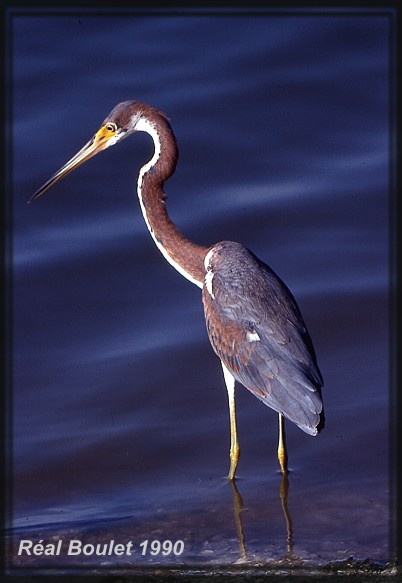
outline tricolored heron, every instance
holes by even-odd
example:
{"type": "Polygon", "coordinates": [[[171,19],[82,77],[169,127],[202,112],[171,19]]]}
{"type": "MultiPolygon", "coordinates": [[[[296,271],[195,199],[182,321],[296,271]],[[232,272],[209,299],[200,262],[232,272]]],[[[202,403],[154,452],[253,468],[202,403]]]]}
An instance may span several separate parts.
{"type": "Polygon", "coordinates": [[[282,474],[287,474],[287,454],[284,430],[284,416],[308,434],[316,435],[325,424],[321,394],[322,380],[311,339],[296,301],[287,287],[273,271],[250,251],[237,242],[223,241],[208,247],[201,246],[187,239],[177,228],[167,213],[163,186],[175,170],[178,157],[177,143],[167,116],[159,110],[138,101],[126,101],[117,105],[106,118],[92,139],[39,189],[30,200],[36,199],[59,180],[91,157],[133,133],[140,131],[148,133],[154,141],[154,153],[150,161],[141,168],[138,179],[137,192],[145,222],[157,246],[167,261],[182,275],[201,289],[207,330],[212,347],[220,359],[228,394],[231,438],[229,480],[234,480],[240,454],[236,423],[235,394],[235,381],[240,382],[260,400],[279,414],[279,434],[278,457],[282,474]]]}

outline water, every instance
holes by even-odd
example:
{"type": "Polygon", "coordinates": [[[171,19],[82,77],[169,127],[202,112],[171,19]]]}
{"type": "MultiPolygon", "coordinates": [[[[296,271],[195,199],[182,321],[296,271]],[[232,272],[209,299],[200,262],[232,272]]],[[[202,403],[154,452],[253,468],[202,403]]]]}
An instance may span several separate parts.
{"type": "Polygon", "coordinates": [[[350,558],[383,562],[394,558],[390,538],[392,490],[390,467],[389,291],[391,198],[389,177],[390,21],[386,13],[270,12],[264,14],[52,13],[13,13],[8,31],[12,33],[13,193],[10,199],[10,241],[12,245],[12,417],[12,497],[8,525],[15,541],[9,568],[67,573],[77,566],[104,573],[116,567],[227,564],[286,560],[309,565],[350,558]],[[219,363],[210,348],[204,325],[200,291],[175,272],[162,258],[147,232],[135,194],[137,171],[153,155],[150,140],[141,134],[95,158],[29,206],[25,203],[37,188],[91,137],[114,104],[131,98],[150,103],[169,114],[181,149],[177,172],[166,185],[169,212],[176,223],[190,238],[206,245],[225,239],[239,240],[270,265],[286,282],[298,300],[312,336],[325,382],[326,429],[315,439],[286,424],[291,470],[286,500],[276,460],[277,416],[240,386],[237,392],[239,434],[242,450],[235,492],[225,480],[228,469],[229,428],[226,393],[219,363]],[[133,541],[133,555],[67,555],[71,538],[89,544],[133,541]],[[63,542],[61,555],[17,555],[20,540],[63,542]],[[143,540],[184,540],[183,554],[141,554],[143,540]]]}

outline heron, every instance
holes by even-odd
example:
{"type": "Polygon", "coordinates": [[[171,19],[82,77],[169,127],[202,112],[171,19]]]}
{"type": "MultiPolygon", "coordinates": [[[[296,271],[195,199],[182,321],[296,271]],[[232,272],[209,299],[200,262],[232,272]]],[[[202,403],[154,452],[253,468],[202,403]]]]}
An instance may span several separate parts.
{"type": "Polygon", "coordinates": [[[146,225],[156,245],[168,262],[183,276],[201,289],[207,333],[213,349],[221,363],[228,396],[230,428],[230,464],[228,481],[235,479],[240,453],[236,416],[235,383],[239,383],[279,415],[279,434],[277,454],[281,473],[286,476],[288,469],[288,457],[285,434],[284,417],[294,423],[307,434],[317,435],[324,425],[324,415],[321,389],[323,382],[310,334],[294,297],[286,285],[274,271],[247,248],[238,242],[224,240],[208,247],[195,243],[183,235],[168,215],[164,185],[176,169],[178,154],[177,142],[168,116],[150,105],[136,101],[126,101],[116,105],[103,122],[93,137],[34,193],[29,202],[39,197],[57,182],[92,157],[134,133],[145,132],[152,138],[154,148],[152,158],[139,170],[137,188],[139,202],[146,225]]]}

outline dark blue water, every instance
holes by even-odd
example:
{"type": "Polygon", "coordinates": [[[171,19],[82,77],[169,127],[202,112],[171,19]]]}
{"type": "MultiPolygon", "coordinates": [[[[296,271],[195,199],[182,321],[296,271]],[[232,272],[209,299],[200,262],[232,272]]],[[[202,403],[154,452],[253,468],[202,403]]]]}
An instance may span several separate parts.
{"type": "Polygon", "coordinates": [[[157,563],[177,565],[275,561],[286,557],[307,564],[354,558],[386,561],[392,558],[389,414],[391,400],[389,367],[390,191],[390,18],[384,13],[298,13],[170,15],[71,13],[14,13],[10,20],[12,76],[10,90],[13,112],[13,186],[10,231],[12,258],[12,496],[9,527],[15,529],[13,566],[64,571],[85,564],[95,571],[157,563]],[[241,456],[236,484],[244,506],[227,482],[229,437],[227,397],[219,362],[211,350],[205,330],[200,292],[164,262],[146,229],[135,194],[138,169],[153,155],[150,139],[142,133],[90,161],[33,204],[25,204],[34,191],[93,135],[114,104],[129,99],[144,100],[169,114],[181,150],[177,172],[166,185],[169,212],[181,231],[205,246],[223,239],[239,240],[270,265],[286,282],[298,300],[312,336],[325,383],[326,428],[314,439],[287,423],[290,468],[287,516],[282,507],[277,458],[277,416],[239,385],[237,395],[241,456]],[[133,542],[133,556],[69,556],[17,555],[20,539],[51,541],[133,542]],[[181,556],[141,554],[140,542],[147,540],[184,540],[185,548],[181,556]],[[291,544],[286,543],[289,514],[292,522],[291,544]]]}

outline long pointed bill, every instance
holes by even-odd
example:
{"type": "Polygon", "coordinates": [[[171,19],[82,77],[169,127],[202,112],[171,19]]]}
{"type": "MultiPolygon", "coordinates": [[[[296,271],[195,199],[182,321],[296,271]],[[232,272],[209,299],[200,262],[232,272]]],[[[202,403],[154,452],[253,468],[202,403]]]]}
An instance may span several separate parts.
{"type": "Polygon", "coordinates": [[[115,131],[111,131],[107,125],[103,125],[91,140],[61,168],[56,172],[39,188],[29,200],[28,203],[34,200],[43,194],[53,185],[89,159],[113,144],[122,136],[115,131]]]}

